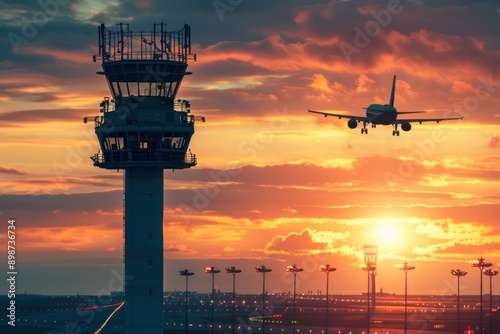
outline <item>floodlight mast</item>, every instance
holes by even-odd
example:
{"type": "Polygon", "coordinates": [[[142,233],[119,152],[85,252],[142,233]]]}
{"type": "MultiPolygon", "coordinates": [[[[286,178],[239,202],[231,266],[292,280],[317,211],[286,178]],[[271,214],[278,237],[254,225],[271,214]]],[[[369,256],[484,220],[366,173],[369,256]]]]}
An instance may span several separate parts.
{"type": "Polygon", "coordinates": [[[196,59],[191,53],[190,25],[186,25],[179,31],[166,31],[163,23],[153,25],[153,31],[143,32],[132,32],[127,24],[119,23],[113,31],[101,24],[98,29],[99,41],[99,52],[92,59],[101,61],[102,71],[96,73],[106,77],[112,97],[105,97],[101,105],[101,115],[85,117],[83,122],[94,121],[96,134],[100,145],[100,151],[91,158],[95,167],[109,169],[124,170],[124,279],[125,301],[125,334],[163,334],[163,215],[164,169],[184,169],[197,165],[196,156],[187,150],[194,131],[194,123],[197,118],[191,114],[189,101],[175,99],[184,75],[192,74],[186,71],[188,59],[196,59]]]}
{"type": "Polygon", "coordinates": [[[493,266],[492,265],[492,263],[487,262],[483,261],[486,260],[481,256],[480,258],[471,260],[470,259],[469,264],[471,267],[478,268],[480,271],[480,323],[479,334],[483,334],[483,279],[482,281],[483,276],[483,272],[484,268],[493,266]]]}
{"type": "Polygon", "coordinates": [[[454,270],[452,268],[451,273],[452,275],[457,277],[457,334],[460,334],[461,325],[460,314],[460,277],[466,276],[468,272],[458,269],[454,270]]]}
{"type": "Polygon", "coordinates": [[[328,328],[329,324],[328,320],[329,308],[329,273],[337,270],[335,269],[337,268],[332,267],[328,264],[324,265],[320,265],[319,267],[319,271],[327,273],[326,274],[326,279],[327,277],[326,284],[326,301],[325,330],[325,334],[328,334],[328,328]]]}
{"type": "Polygon", "coordinates": [[[396,265],[397,270],[404,271],[405,275],[405,293],[404,308],[405,306],[404,313],[405,318],[404,325],[404,333],[407,334],[407,285],[407,277],[408,271],[414,270],[416,266],[409,266],[407,262],[405,262],[396,265]]]}
{"type": "Polygon", "coordinates": [[[193,276],[195,274],[187,269],[183,269],[185,270],[180,270],[179,273],[180,275],[185,277],[186,279],[185,298],[185,330],[186,334],[188,333],[188,304],[189,300],[188,289],[188,280],[189,276],[193,276]]]}
{"type": "Polygon", "coordinates": [[[233,285],[232,294],[232,332],[233,334],[236,332],[235,329],[235,315],[236,299],[235,284],[236,274],[241,273],[241,270],[233,266],[225,268],[226,272],[227,273],[231,273],[233,276],[233,282],[232,287],[233,285]]]}
{"type": "Polygon", "coordinates": [[[255,267],[257,273],[262,273],[263,277],[263,281],[262,298],[263,298],[262,305],[262,333],[265,333],[265,316],[266,312],[265,301],[265,297],[266,293],[265,288],[265,277],[266,273],[268,273],[272,271],[272,269],[268,268],[264,265],[257,267],[255,267]]]}
{"type": "Polygon", "coordinates": [[[214,316],[215,296],[215,286],[214,284],[215,274],[220,273],[220,270],[216,269],[212,266],[210,267],[206,267],[205,269],[205,273],[208,273],[212,275],[212,286],[211,291],[212,289],[211,296],[211,333],[213,334],[214,332],[214,316]]]}
{"type": "Polygon", "coordinates": [[[493,270],[490,268],[491,269],[487,269],[483,270],[483,274],[489,276],[490,290],[489,303],[490,303],[489,307],[490,323],[490,334],[493,334],[493,314],[492,295],[492,278],[498,274],[499,273],[497,270],[493,270]]]}
{"type": "Polygon", "coordinates": [[[297,324],[296,315],[296,277],[298,272],[301,272],[305,269],[299,267],[295,264],[291,265],[286,266],[286,271],[289,272],[293,273],[294,277],[294,281],[293,284],[294,288],[293,299],[293,318],[292,322],[293,328],[293,333],[296,333],[296,322],[297,324]]]}

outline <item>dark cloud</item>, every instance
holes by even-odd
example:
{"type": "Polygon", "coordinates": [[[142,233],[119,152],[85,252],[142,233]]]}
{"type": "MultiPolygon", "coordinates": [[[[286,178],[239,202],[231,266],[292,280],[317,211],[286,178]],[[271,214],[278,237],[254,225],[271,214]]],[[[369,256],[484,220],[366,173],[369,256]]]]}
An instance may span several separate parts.
{"type": "MultiPolygon", "coordinates": [[[[443,177],[457,184],[485,178],[494,181],[500,177],[494,167],[496,159],[488,158],[479,158],[475,163],[460,167],[439,163],[429,167],[412,160],[375,156],[355,159],[350,168],[318,165],[313,163],[279,165],[258,167],[249,165],[237,170],[222,170],[195,169],[172,175],[175,180],[190,182],[192,189],[173,189],[166,192],[166,206],[172,209],[181,208],[180,220],[208,213],[241,218],[260,219],[264,218],[295,217],[295,213],[284,208],[294,208],[301,217],[335,217],[340,218],[365,217],[384,215],[388,204],[393,209],[400,208],[403,212],[420,216],[419,210],[427,209],[426,215],[431,216],[443,214],[463,202],[481,202],[477,196],[459,190],[444,192],[432,191],[433,188],[421,188],[421,185],[443,177]],[[399,181],[393,188],[387,181],[399,181]],[[419,186],[420,190],[406,191],[419,186]]],[[[477,215],[477,207],[469,208],[465,206],[461,209],[477,215]]]]}
{"type": "MultiPolygon", "coordinates": [[[[21,53],[14,54],[7,38],[0,39],[0,47],[5,50],[0,66],[6,69],[9,76],[26,76],[25,87],[29,84],[29,76],[41,75],[52,85],[76,85],[74,78],[86,83],[85,87],[78,86],[77,91],[107,92],[104,80],[94,74],[100,66],[91,62],[91,55],[97,51],[97,26],[102,20],[112,29],[114,24],[124,18],[130,18],[131,30],[150,29],[152,22],[167,21],[169,29],[179,29],[186,22],[193,25],[193,41],[198,45],[199,61],[190,65],[196,76],[185,81],[215,87],[220,84],[222,89],[196,89],[185,86],[180,90],[180,96],[187,95],[205,109],[217,110],[220,115],[264,114],[269,111],[261,104],[276,103],[298,107],[290,111],[298,113],[306,106],[300,96],[289,92],[306,90],[314,73],[325,72],[331,83],[338,81],[352,92],[355,79],[339,72],[343,69],[368,72],[381,66],[382,56],[397,54],[401,62],[393,64],[396,69],[404,65],[404,70],[413,74],[424,68],[429,72],[446,74],[442,68],[454,69],[466,62],[486,73],[495,71],[497,55],[489,43],[483,50],[478,42],[489,37],[483,32],[492,32],[491,28],[477,28],[475,17],[487,17],[478,21],[490,27],[496,14],[493,2],[484,1],[474,5],[456,5],[452,7],[442,4],[446,9],[429,2],[404,3],[402,12],[392,16],[388,26],[372,38],[368,46],[361,48],[359,54],[353,54],[351,63],[347,62],[340,47],[342,42],[354,45],[355,27],[364,28],[367,22],[375,20],[371,11],[380,12],[388,9],[385,0],[377,4],[361,2],[325,1],[312,4],[306,1],[242,2],[226,13],[221,21],[212,2],[185,1],[181,3],[170,1],[145,3],[128,0],[115,4],[85,4],[60,6],[58,13],[31,38],[21,53]],[[449,50],[443,52],[422,40],[424,35],[438,43],[449,44],[449,50]],[[424,20],[430,10],[443,19],[424,20]],[[211,60],[213,54],[220,54],[227,57],[211,60]],[[467,30],[460,37],[455,28],[467,30]],[[41,54],[39,47],[54,52],[41,54]],[[297,51],[301,52],[298,59],[292,58],[297,51]],[[221,108],[221,101],[231,108],[221,108]],[[273,78],[272,73],[286,76],[273,78]],[[58,50],[68,53],[56,56],[58,50]],[[88,64],[82,59],[88,54],[88,64]],[[450,10],[456,11],[456,15],[449,15],[450,10]],[[59,38],[63,30],[65,38],[59,38]],[[101,15],[94,15],[101,9],[101,15]],[[449,24],[440,23],[455,20],[449,24]]],[[[456,103],[463,103],[464,96],[449,96],[450,83],[432,82],[437,89],[428,90],[420,89],[429,85],[428,78],[409,81],[421,95],[416,102],[432,97],[437,101],[450,101],[436,107],[452,109],[456,103]]],[[[3,90],[3,96],[42,102],[51,102],[59,97],[52,93],[39,93],[27,94],[11,88],[3,90]]],[[[19,11],[0,27],[0,32],[5,36],[15,28],[20,29],[19,11]]],[[[30,6],[10,5],[13,10],[26,10],[22,15],[30,15],[38,10],[39,4],[33,1],[30,6]]],[[[339,97],[338,105],[350,108],[352,96],[339,97]]],[[[481,109],[490,109],[492,100],[481,102],[481,109]]],[[[471,84],[476,86],[480,83],[476,77],[471,84]]],[[[474,117],[482,119],[482,114],[472,113],[474,117]]]]}
{"type": "MultiPolygon", "coordinates": [[[[272,32],[286,28],[294,24],[293,18],[298,7],[309,5],[308,1],[301,0],[290,1],[282,0],[270,2],[266,1],[243,1],[238,4],[229,6],[227,11],[220,15],[214,6],[215,1],[203,1],[189,0],[181,2],[171,0],[167,1],[154,1],[146,8],[141,6],[139,1],[127,0],[108,7],[107,11],[91,18],[92,23],[104,22],[111,26],[125,17],[129,18],[135,30],[149,30],[153,22],[166,22],[171,30],[180,29],[186,22],[192,26],[193,41],[203,46],[207,46],[222,41],[238,40],[243,41],[254,41],[268,35],[272,32]]],[[[329,1],[322,0],[323,4],[329,1]]]]}
{"type": "Polygon", "coordinates": [[[203,63],[203,56],[198,57],[198,61],[190,64],[190,69],[194,70],[194,75],[185,79],[187,81],[195,84],[206,82],[215,82],[224,80],[227,81],[241,80],[241,78],[245,78],[262,77],[271,75],[272,71],[262,68],[257,68],[252,64],[239,62],[232,60],[227,60],[213,61],[209,63],[203,63]]]}
{"type": "Polygon", "coordinates": [[[9,174],[13,174],[24,175],[28,174],[26,172],[20,169],[8,167],[2,166],[0,166],[0,173],[9,174]]]}
{"type": "Polygon", "coordinates": [[[5,195],[7,194],[0,195],[0,212],[4,213],[9,212],[16,213],[29,212],[52,212],[54,211],[80,213],[85,212],[94,212],[98,210],[110,210],[122,208],[122,197],[123,193],[120,191],[111,191],[107,192],[99,192],[83,194],[71,194],[49,195],[45,194],[35,195],[5,195]]]}
{"type": "Polygon", "coordinates": [[[449,35],[476,36],[481,40],[485,41],[488,49],[499,50],[497,39],[494,35],[494,30],[492,26],[496,25],[498,20],[498,2],[491,0],[484,0],[480,1],[468,0],[454,1],[448,0],[438,1],[426,0],[428,1],[407,2],[409,3],[401,2],[405,9],[399,14],[402,24],[398,25],[398,30],[405,34],[420,30],[425,26],[428,30],[449,35]],[[433,19],[423,21],[421,18],[431,14],[433,19]],[[465,22],[472,22],[473,20],[477,23],[473,25],[463,24],[465,22]],[[454,15],[449,15],[452,10],[454,15]]]}
{"type": "MultiPolygon", "coordinates": [[[[412,172],[412,177],[416,182],[425,172],[425,168],[417,161],[407,162],[394,157],[374,156],[357,157],[350,162],[342,164],[323,165],[311,162],[305,162],[294,164],[287,164],[263,166],[246,165],[239,169],[226,171],[205,169],[195,169],[172,175],[176,179],[180,179],[205,182],[232,182],[257,186],[296,186],[301,187],[350,182],[367,187],[379,187],[388,184],[384,174],[389,173],[399,174],[402,164],[411,164],[412,172]]],[[[404,167],[411,168],[405,165],[404,167]]]]}
{"type": "MultiPolygon", "coordinates": [[[[354,217],[369,217],[375,214],[383,214],[389,204],[394,208],[400,208],[408,214],[421,215],[425,210],[425,216],[438,216],[462,203],[461,198],[466,202],[474,201],[474,196],[466,193],[430,191],[426,188],[418,191],[393,190],[387,185],[384,173],[390,169],[396,173],[404,160],[374,156],[355,159],[350,168],[318,165],[310,163],[258,167],[249,165],[236,170],[195,169],[166,175],[165,205],[167,211],[164,222],[185,222],[188,218],[197,226],[227,223],[196,220],[208,213],[236,218],[261,219],[267,218],[294,217],[298,214],[302,217],[332,217],[348,219],[354,217]],[[183,186],[189,184],[189,189],[183,186]]],[[[29,226],[39,220],[64,225],[64,220],[53,216],[56,211],[60,217],[68,217],[75,214],[86,214],[89,218],[99,216],[95,222],[112,221],[119,223],[121,219],[123,192],[119,191],[80,194],[0,195],[0,212],[6,215],[19,215],[29,226]]],[[[414,174],[402,181],[405,187],[418,185],[435,175],[455,177],[456,182],[469,182],[474,178],[498,179],[499,175],[493,168],[498,164],[498,158],[477,159],[476,164],[459,169],[438,163],[431,167],[415,165],[414,174]]],[[[121,188],[121,175],[104,175],[100,177],[90,177],[83,179],[67,178],[51,181],[56,184],[60,182],[66,186],[71,184],[104,187],[114,186],[121,188]]],[[[468,212],[467,216],[477,215],[478,207],[465,207],[459,209],[468,212]]],[[[26,182],[44,187],[48,184],[42,179],[26,182]]],[[[495,210],[496,206],[483,205],[484,209],[495,210]]],[[[75,224],[82,224],[78,219],[75,224]]],[[[482,201],[476,197],[475,202],[482,201]]]]}
{"type": "Polygon", "coordinates": [[[98,178],[94,179],[91,177],[84,178],[74,177],[59,177],[55,179],[41,178],[31,178],[19,180],[15,181],[20,184],[37,185],[41,187],[46,186],[46,187],[50,186],[55,187],[59,186],[63,189],[68,186],[81,185],[99,187],[104,187],[108,188],[113,187],[112,183],[107,181],[107,179],[98,178]]]}
{"type": "Polygon", "coordinates": [[[95,110],[91,109],[75,109],[67,108],[65,109],[56,109],[24,110],[4,113],[0,113],[0,120],[4,126],[19,126],[28,125],[32,123],[63,121],[75,122],[76,121],[83,122],[83,117],[99,113],[95,110]]]}

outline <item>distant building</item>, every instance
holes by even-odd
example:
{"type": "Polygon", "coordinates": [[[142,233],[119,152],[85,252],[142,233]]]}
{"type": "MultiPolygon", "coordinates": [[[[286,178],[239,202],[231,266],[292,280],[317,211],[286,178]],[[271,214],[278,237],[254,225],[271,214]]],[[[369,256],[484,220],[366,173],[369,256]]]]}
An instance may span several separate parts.
{"type": "MultiPolygon", "coordinates": [[[[391,293],[383,292],[383,288],[381,287],[378,293],[377,291],[376,294],[378,296],[393,296],[397,294],[395,293],[391,293]]],[[[367,292],[363,292],[362,295],[367,295],[367,292]]]]}

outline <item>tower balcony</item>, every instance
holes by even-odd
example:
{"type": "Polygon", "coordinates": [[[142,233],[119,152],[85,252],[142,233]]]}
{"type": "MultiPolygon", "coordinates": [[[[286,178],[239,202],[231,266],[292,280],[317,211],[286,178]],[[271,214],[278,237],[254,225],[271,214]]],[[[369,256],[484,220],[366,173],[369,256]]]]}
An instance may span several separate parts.
{"type": "Polygon", "coordinates": [[[197,164],[196,155],[189,152],[188,153],[164,149],[159,149],[154,151],[141,149],[137,150],[125,149],[118,149],[116,150],[109,150],[101,151],[93,156],[91,158],[95,166],[108,169],[123,169],[131,167],[156,167],[164,169],[183,169],[192,167],[197,164]]]}

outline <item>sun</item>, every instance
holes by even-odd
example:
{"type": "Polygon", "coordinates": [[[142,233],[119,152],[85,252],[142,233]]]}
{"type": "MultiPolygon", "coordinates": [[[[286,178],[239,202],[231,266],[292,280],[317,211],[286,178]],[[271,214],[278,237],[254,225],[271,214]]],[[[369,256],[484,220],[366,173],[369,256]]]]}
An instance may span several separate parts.
{"type": "Polygon", "coordinates": [[[404,229],[405,224],[402,220],[395,218],[379,218],[373,226],[373,230],[371,234],[377,244],[387,250],[396,251],[400,251],[404,248],[408,241],[407,238],[405,228],[404,229]]]}
{"type": "Polygon", "coordinates": [[[393,243],[398,241],[401,234],[398,225],[392,222],[387,222],[389,223],[381,223],[377,230],[377,236],[379,240],[379,241],[387,243],[388,242],[393,243]]]}

